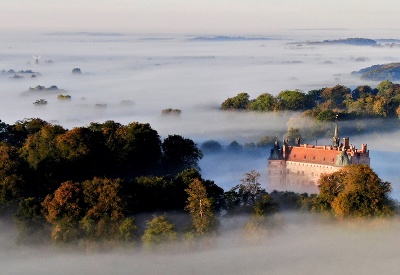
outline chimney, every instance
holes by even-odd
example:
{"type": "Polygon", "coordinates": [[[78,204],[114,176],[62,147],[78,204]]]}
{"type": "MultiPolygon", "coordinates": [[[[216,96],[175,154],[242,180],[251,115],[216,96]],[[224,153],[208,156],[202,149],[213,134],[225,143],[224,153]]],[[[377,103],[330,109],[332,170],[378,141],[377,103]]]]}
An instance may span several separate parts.
{"type": "Polygon", "coordinates": [[[344,149],[347,149],[345,150],[349,149],[349,137],[345,138],[343,138],[344,149]]]}
{"type": "Polygon", "coordinates": [[[361,147],[362,153],[366,154],[365,153],[367,152],[367,144],[362,144],[362,149],[361,147]]]}

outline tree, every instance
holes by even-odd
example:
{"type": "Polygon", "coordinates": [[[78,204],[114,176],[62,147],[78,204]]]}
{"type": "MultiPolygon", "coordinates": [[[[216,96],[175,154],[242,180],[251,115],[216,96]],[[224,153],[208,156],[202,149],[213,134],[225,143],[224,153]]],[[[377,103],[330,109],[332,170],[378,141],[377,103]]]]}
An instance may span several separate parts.
{"type": "Polygon", "coordinates": [[[351,90],[348,88],[344,86],[340,85],[336,85],[336,86],[329,88],[325,88],[322,92],[321,97],[326,101],[332,101],[337,109],[339,107],[345,99],[351,94],[351,90]]]}
{"type": "Polygon", "coordinates": [[[84,208],[82,195],[82,191],[79,185],[73,183],[69,181],[61,184],[59,188],[52,194],[48,194],[42,204],[42,212],[47,221],[53,225],[52,235],[52,239],[57,242],[68,242],[77,238],[79,234],[78,227],[78,222],[82,217],[84,212],[84,208]]]}
{"type": "Polygon", "coordinates": [[[378,95],[382,96],[386,95],[388,90],[393,87],[394,84],[390,81],[389,80],[385,80],[381,82],[380,82],[377,87],[378,91],[378,95]]]}
{"type": "Polygon", "coordinates": [[[185,191],[186,191],[188,195],[187,204],[185,208],[190,214],[192,218],[193,226],[197,235],[203,235],[211,231],[215,223],[214,216],[212,210],[212,203],[211,199],[207,197],[206,189],[203,185],[199,179],[195,179],[189,186],[185,191]]]}
{"type": "Polygon", "coordinates": [[[253,206],[253,212],[249,221],[245,225],[244,229],[247,237],[254,238],[262,235],[267,233],[268,229],[276,225],[276,222],[268,217],[278,212],[279,208],[278,203],[274,202],[271,196],[267,194],[263,194],[259,199],[253,206]]]}
{"type": "Polygon", "coordinates": [[[327,109],[329,110],[324,110],[319,113],[316,117],[317,120],[320,121],[334,121],[336,118],[337,114],[331,110],[327,109]]]}
{"type": "Polygon", "coordinates": [[[167,217],[163,215],[164,216],[154,216],[151,221],[146,221],[146,228],[142,237],[143,244],[145,248],[152,248],[159,245],[164,244],[171,243],[177,239],[177,233],[174,225],[167,217]]]}
{"type": "Polygon", "coordinates": [[[124,216],[125,204],[121,192],[121,179],[109,179],[93,178],[95,179],[85,181],[82,185],[86,212],[81,222],[81,226],[89,237],[97,239],[109,239],[118,235],[119,231],[119,223],[124,216]]]}
{"type": "Polygon", "coordinates": [[[236,141],[232,141],[227,147],[228,150],[233,152],[237,152],[242,151],[243,147],[244,146],[240,144],[235,140],[236,141]]]}
{"type": "Polygon", "coordinates": [[[119,161],[118,165],[124,167],[125,171],[135,174],[145,174],[153,168],[155,167],[161,156],[160,139],[157,131],[153,130],[148,123],[144,124],[135,122],[119,128],[116,131],[116,137],[117,139],[115,145],[112,145],[115,153],[119,155],[119,161]]]}
{"type": "Polygon", "coordinates": [[[40,131],[42,127],[43,127],[50,124],[41,119],[37,118],[30,118],[28,119],[20,120],[15,123],[14,125],[10,125],[9,132],[9,134],[7,138],[7,143],[8,143],[15,146],[21,146],[26,140],[28,136],[36,133],[40,131]]]}
{"type": "Polygon", "coordinates": [[[26,181],[28,176],[28,166],[26,162],[22,159],[20,157],[16,148],[8,145],[4,143],[0,143],[0,205],[5,205],[11,203],[11,202],[20,200],[23,197],[33,191],[27,186],[26,181]]]}
{"type": "Polygon", "coordinates": [[[253,111],[273,111],[275,106],[275,97],[268,93],[264,93],[260,95],[259,95],[256,100],[251,101],[249,104],[249,109],[253,111]]]}
{"type": "Polygon", "coordinates": [[[59,156],[63,167],[63,171],[68,172],[70,180],[80,181],[98,175],[99,172],[103,174],[107,172],[106,170],[105,159],[102,154],[106,152],[106,148],[102,145],[102,138],[100,133],[91,131],[88,128],[81,127],[75,128],[57,136],[55,141],[59,156]],[[72,178],[68,171],[72,170],[75,171],[72,178]]]}
{"type": "Polygon", "coordinates": [[[209,140],[202,143],[201,147],[201,151],[204,152],[214,153],[219,152],[222,150],[222,145],[218,142],[214,140],[209,140]]]}
{"type": "Polygon", "coordinates": [[[241,182],[239,189],[239,193],[243,198],[243,204],[246,205],[251,204],[249,205],[254,205],[254,204],[258,198],[264,191],[261,187],[259,180],[261,176],[257,171],[253,170],[251,172],[247,173],[244,174],[244,178],[241,179],[242,184],[241,182]],[[251,201],[249,203],[249,197],[251,201]]]}
{"type": "Polygon", "coordinates": [[[221,109],[224,110],[245,110],[248,108],[249,102],[249,95],[246,93],[239,93],[238,95],[232,98],[229,98],[226,100],[221,104],[221,109]]]}
{"type": "Polygon", "coordinates": [[[119,226],[119,237],[122,242],[133,242],[136,237],[137,229],[137,227],[133,218],[124,218],[126,219],[122,220],[119,226]]]}
{"type": "Polygon", "coordinates": [[[298,128],[296,128],[290,127],[288,131],[285,135],[285,137],[291,144],[295,144],[296,143],[296,139],[299,138],[301,139],[302,137],[300,133],[300,129],[298,128]]]}
{"type": "Polygon", "coordinates": [[[359,86],[351,92],[351,97],[352,95],[353,100],[357,100],[360,98],[366,98],[366,97],[371,95],[375,96],[376,95],[378,91],[377,89],[373,89],[368,85],[362,85],[360,86],[359,86]]]}
{"type": "Polygon", "coordinates": [[[314,207],[315,210],[327,210],[331,209],[337,217],[342,218],[384,216],[391,216],[394,212],[393,203],[388,196],[391,190],[391,186],[389,182],[383,182],[371,168],[367,165],[349,165],[334,173],[321,176],[319,183],[320,194],[315,198],[314,207]]]}
{"type": "Polygon", "coordinates": [[[183,138],[182,136],[176,135],[169,135],[163,142],[161,146],[162,147],[163,157],[162,157],[164,165],[171,171],[175,172],[179,172],[185,169],[192,168],[198,168],[198,162],[203,156],[200,150],[198,149],[196,144],[190,139],[183,138]]]}
{"type": "Polygon", "coordinates": [[[60,126],[56,125],[44,125],[38,132],[34,134],[30,135],[24,144],[21,151],[22,155],[34,169],[47,168],[51,171],[51,166],[55,163],[59,161],[60,157],[57,149],[55,140],[58,135],[64,134],[66,130],[60,126]]]}
{"type": "Polygon", "coordinates": [[[310,97],[298,90],[293,91],[287,90],[279,93],[276,99],[277,101],[277,108],[280,110],[292,110],[294,111],[299,110],[303,110],[310,106],[314,103],[310,101],[310,97]]]}
{"type": "Polygon", "coordinates": [[[18,242],[23,243],[40,243],[44,240],[45,226],[45,219],[41,213],[41,209],[42,209],[40,200],[36,198],[30,197],[29,198],[23,199],[20,203],[17,211],[14,216],[17,226],[19,232],[18,237],[18,242]]]}

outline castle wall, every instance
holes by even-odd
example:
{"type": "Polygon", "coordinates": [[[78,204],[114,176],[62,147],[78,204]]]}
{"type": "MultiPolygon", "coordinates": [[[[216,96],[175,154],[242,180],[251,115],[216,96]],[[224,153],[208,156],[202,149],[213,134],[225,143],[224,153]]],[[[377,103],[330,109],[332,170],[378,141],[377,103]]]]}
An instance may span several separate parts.
{"type": "Polygon", "coordinates": [[[325,165],[301,162],[287,161],[286,164],[286,180],[285,185],[293,190],[299,191],[303,190],[308,192],[317,193],[318,191],[317,183],[321,175],[327,173],[332,173],[337,171],[342,168],[329,165],[325,165]]]}

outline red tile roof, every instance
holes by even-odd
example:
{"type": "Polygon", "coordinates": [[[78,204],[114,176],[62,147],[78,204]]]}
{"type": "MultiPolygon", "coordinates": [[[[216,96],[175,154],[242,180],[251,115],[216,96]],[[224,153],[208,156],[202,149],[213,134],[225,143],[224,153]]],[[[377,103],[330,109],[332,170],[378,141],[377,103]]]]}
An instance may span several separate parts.
{"type": "Polygon", "coordinates": [[[286,160],[289,161],[308,163],[326,165],[334,165],[336,160],[336,156],[341,152],[334,148],[327,146],[325,150],[323,146],[316,146],[318,147],[310,146],[305,147],[303,144],[301,147],[295,147],[289,146],[288,151],[286,154],[287,156],[286,160]]]}

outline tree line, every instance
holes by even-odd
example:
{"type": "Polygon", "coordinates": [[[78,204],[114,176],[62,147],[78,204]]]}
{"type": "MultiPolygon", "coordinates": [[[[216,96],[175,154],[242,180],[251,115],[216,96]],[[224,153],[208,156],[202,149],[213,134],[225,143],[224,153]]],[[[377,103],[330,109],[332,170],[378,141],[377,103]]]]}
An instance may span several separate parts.
{"type": "Polygon", "coordinates": [[[247,93],[241,93],[231,98],[226,99],[221,105],[221,110],[241,110],[262,112],[273,111],[283,111],[287,110],[294,111],[303,111],[304,116],[311,117],[319,121],[333,121],[338,114],[340,117],[350,119],[354,118],[377,117],[400,117],[400,84],[394,83],[388,80],[384,80],[378,84],[377,88],[372,88],[368,85],[361,85],[353,90],[343,85],[337,85],[333,87],[328,87],[315,90],[311,90],[306,93],[299,90],[286,90],[281,92],[276,96],[266,93],[261,94],[255,99],[251,99],[247,93]]]}

